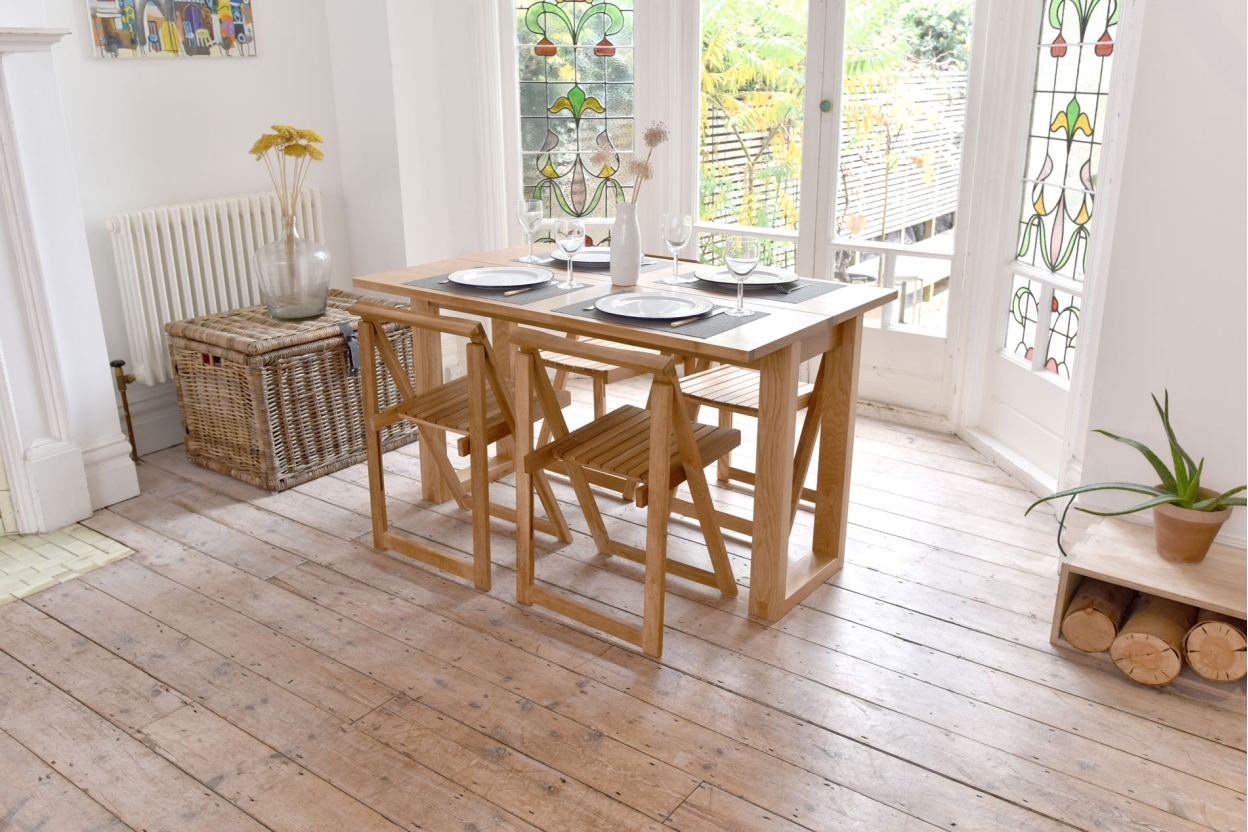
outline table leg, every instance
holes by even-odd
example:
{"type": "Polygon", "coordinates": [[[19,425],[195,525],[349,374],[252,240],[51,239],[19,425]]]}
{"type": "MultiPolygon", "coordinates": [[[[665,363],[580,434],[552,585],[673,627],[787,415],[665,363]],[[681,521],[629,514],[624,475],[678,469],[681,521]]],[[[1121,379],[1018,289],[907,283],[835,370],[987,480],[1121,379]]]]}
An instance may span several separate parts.
{"type": "MultiPolygon", "coordinates": [[[[424,393],[442,384],[442,360],[441,333],[412,328],[414,363],[414,387],[418,395],[424,393]]],[[[419,432],[421,480],[423,498],[433,503],[442,503],[452,499],[452,493],[439,470],[436,459],[429,446],[435,442],[445,449],[446,440],[445,431],[429,429],[422,426],[419,432]]],[[[439,311],[426,301],[412,300],[411,311],[418,314],[437,315],[439,311]]]]}
{"type": "Polygon", "coordinates": [[[785,613],[791,519],[792,484],[796,430],[796,404],[801,350],[791,345],[763,357],[760,362],[759,424],[768,426],[766,431],[760,429],[757,441],[750,595],[750,614],[769,620],[776,620],[785,613]]]}
{"type": "MultiPolygon", "coordinates": [[[[510,380],[514,378],[515,355],[516,351],[511,342],[512,322],[493,318],[491,322],[491,339],[493,350],[499,365],[498,371],[501,380],[510,380]]],[[[514,444],[514,440],[509,436],[496,443],[496,453],[499,460],[511,460],[514,444]]]]}
{"type": "Polygon", "coordinates": [[[857,393],[862,335],[862,317],[841,324],[840,344],[825,354],[823,360],[829,363],[824,381],[830,385],[821,418],[816,507],[814,521],[814,558],[817,563],[823,563],[829,575],[841,566],[844,558],[856,415],[857,393]]]}

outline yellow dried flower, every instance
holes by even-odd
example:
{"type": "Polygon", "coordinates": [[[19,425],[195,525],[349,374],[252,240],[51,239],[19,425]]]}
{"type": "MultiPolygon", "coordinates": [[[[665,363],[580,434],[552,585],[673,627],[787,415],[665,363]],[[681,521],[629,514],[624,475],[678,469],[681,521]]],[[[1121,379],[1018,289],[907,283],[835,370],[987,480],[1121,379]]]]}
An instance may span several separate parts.
{"type": "Polygon", "coordinates": [[[324,152],[320,148],[310,145],[307,147],[308,155],[314,160],[319,161],[324,160],[325,156],[324,152]]]}
{"type": "Polygon", "coordinates": [[[286,125],[272,125],[272,129],[283,139],[287,141],[295,141],[298,137],[298,131],[296,128],[286,125]]]}
{"type": "Polygon", "coordinates": [[[308,154],[307,146],[299,143],[288,144],[283,150],[283,153],[288,156],[299,158],[307,156],[308,154]]]}
{"type": "Polygon", "coordinates": [[[324,143],[323,137],[316,131],[309,129],[300,129],[296,131],[299,138],[308,142],[324,143]]]}
{"type": "Polygon", "coordinates": [[[249,152],[258,159],[266,152],[282,143],[281,137],[274,134],[263,134],[255,143],[249,152]]]}
{"type": "Polygon", "coordinates": [[[668,141],[670,134],[668,129],[664,123],[660,122],[652,122],[651,126],[644,131],[643,136],[644,142],[646,146],[652,149],[668,141]]]}

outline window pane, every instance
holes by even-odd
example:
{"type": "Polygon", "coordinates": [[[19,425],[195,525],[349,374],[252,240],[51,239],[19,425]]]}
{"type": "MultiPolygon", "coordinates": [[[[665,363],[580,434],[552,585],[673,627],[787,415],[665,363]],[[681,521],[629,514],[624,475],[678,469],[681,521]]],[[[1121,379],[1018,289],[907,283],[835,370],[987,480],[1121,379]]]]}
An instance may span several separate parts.
{"type": "Polygon", "coordinates": [[[546,216],[614,217],[616,203],[631,197],[632,185],[620,171],[633,152],[633,107],[632,0],[564,0],[558,3],[521,0],[517,5],[517,22],[523,176],[525,196],[544,200],[546,216]]]}
{"type": "Polygon", "coordinates": [[[952,235],[955,223],[963,136],[973,0],[925,0],[903,4],[899,12],[896,0],[849,0],[846,25],[845,66],[836,220],[836,238],[879,240],[909,244],[941,235],[952,235]]]}
{"type": "Polygon", "coordinates": [[[1049,337],[1044,369],[1069,380],[1075,356],[1080,311],[1079,307],[1080,301],[1076,296],[1056,289],[1053,295],[1049,337]]]}
{"type": "MultiPolygon", "coordinates": [[[[844,84],[835,213],[836,239],[881,241],[911,245],[952,254],[964,130],[973,0],[920,0],[899,4],[894,0],[850,0],[847,7],[844,84]]],[[[920,326],[944,333],[950,270],[948,261],[900,257],[897,263],[895,287],[906,295],[895,304],[893,322],[920,326]]],[[[881,258],[843,249],[835,262],[834,280],[881,280],[881,258]]]]}
{"type": "Polygon", "coordinates": [[[1020,261],[1075,280],[1082,280],[1090,239],[1103,128],[1114,55],[1118,2],[1080,3],[1067,0],[1042,4],[1038,56],[1017,255],[1020,261]]]}
{"type": "Polygon", "coordinates": [[[1013,275],[1010,314],[1008,319],[1004,349],[1030,362],[1034,354],[1039,316],[1038,300],[1041,293],[1040,284],[1018,275],[1013,275]]]}
{"type": "Polygon", "coordinates": [[[796,229],[800,196],[803,109],[806,62],[808,0],[723,0],[703,3],[702,42],[700,164],[700,219],[768,228],[796,229]]]}
{"type": "MultiPolygon", "coordinates": [[[[761,264],[778,268],[793,269],[796,265],[796,242],[759,239],[761,264]]],[[[701,262],[719,265],[724,263],[724,248],[728,235],[718,234],[701,234],[699,242],[699,258],[701,262]]]]}

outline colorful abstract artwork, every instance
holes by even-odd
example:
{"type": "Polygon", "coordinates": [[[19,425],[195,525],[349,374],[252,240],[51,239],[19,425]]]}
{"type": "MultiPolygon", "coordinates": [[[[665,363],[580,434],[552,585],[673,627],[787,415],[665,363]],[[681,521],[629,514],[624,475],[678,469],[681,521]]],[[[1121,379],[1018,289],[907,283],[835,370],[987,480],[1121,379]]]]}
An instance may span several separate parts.
{"type": "Polygon", "coordinates": [[[1017,257],[1020,261],[1075,280],[1082,280],[1089,243],[1102,139],[1120,0],[1044,0],[1047,8],[1042,20],[1025,179],[1026,183],[1017,257]]]}
{"type": "Polygon", "coordinates": [[[88,0],[96,58],[249,57],[257,55],[251,0],[88,0]]]}
{"type": "Polygon", "coordinates": [[[633,94],[633,13],[631,0],[558,0],[554,2],[522,2],[517,3],[518,57],[522,153],[525,197],[543,200],[547,217],[614,217],[616,204],[627,199],[632,187],[616,175],[634,147],[633,94]]]}

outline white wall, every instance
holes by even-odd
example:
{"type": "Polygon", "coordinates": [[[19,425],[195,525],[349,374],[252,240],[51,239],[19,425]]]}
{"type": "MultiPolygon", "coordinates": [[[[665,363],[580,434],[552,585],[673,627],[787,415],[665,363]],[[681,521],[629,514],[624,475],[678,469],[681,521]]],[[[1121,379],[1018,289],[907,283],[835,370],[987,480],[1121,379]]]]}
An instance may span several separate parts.
{"type": "MultiPolygon", "coordinates": [[[[325,136],[328,159],[310,174],[309,184],[322,189],[329,245],[334,259],[334,285],[346,288],[355,269],[344,213],[341,166],[326,16],[321,0],[268,0],[255,6],[258,57],[245,59],[94,59],[89,18],[83,0],[46,0],[48,24],[74,32],[53,50],[104,326],[108,354],[99,356],[99,371],[106,374],[108,358],[130,358],[120,293],[106,221],[108,214],[167,203],[271,189],[265,168],[246,153],[256,138],[274,122],[315,128],[325,136]]],[[[180,441],[176,410],[170,410],[172,386],[131,389],[141,452],[180,441]]]]}
{"type": "MultiPolygon", "coordinates": [[[[1186,4],[1151,0],[1146,9],[1105,299],[1088,424],[1143,441],[1168,461],[1167,442],[1148,394],[1170,390],[1172,420],[1180,442],[1197,460],[1206,457],[1204,482],[1220,491],[1247,482],[1245,437],[1248,421],[1245,309],[1246,303],[1245,230],[1248,226],[1245,143],[1248,8],[1243,2],[1203,4],[1196,16],[1186,4]]],[[[1137,452],[1099,435],[1086,436],[1082,482],[1125,480],[1152,483],[1156,475],[1137,452]]],[[[1236,509],[1223,534],[1242,540],[1245,535],[1244,509],[1236,509]]],[[[1098,499],[1100,505],[1130,506],[1132,497],[1098,499]]]]}

